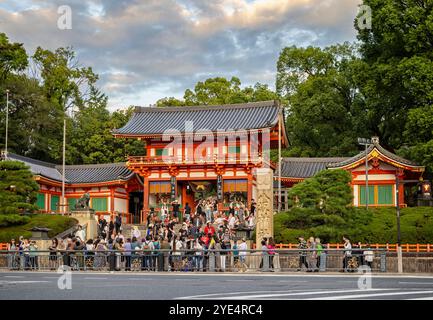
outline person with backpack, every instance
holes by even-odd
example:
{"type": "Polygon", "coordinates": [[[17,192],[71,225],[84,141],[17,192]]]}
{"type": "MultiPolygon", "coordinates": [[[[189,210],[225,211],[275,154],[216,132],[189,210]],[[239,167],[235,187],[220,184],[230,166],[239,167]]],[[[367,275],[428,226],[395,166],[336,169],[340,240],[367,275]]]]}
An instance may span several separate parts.
{"type": "Polygon", "coordinates": [[[344,272],[349,271],[348,268],[349,260],[351,259],[352,255],[352,247],[351,243],[349,239],[345,237],[343,237],[344,245],[344,251],[343,266],[343,270],[340,272],[344,272]]]}
{"type": "Polygon", "coordinates": [[[300,249],[299,254],[299,267],[297,271],[301,271],[303,266],[305,266],[308,270],[307,259],[307,250],[306,252],[307,247],[307,243],[303,237],[299,237],[299,240],[298,249],[300,249]]]}
{"type": "Polygon", "coordinates": [[[159,272],[162,271],[162,267],[163,261],[163,257],[160,251],[161,247],[161,245],[158,236],[156,235],[153,240],[153,249],[154,251],[152,253],[152,266],[154,271],[157,271],[157,267],[159,272]]]}
{"type": "Polygon", "coordinates": [[[322,259],[325,259],[324,254],[323,246],[321,243],[320,237],[315,239],[316,247],[317,265],[317,269],[315,269],[315,272],[319,272],[320,270],[321,263],[322,259]]]}
{"type": "Polygon", "coordinates": [[[182,258],[182,254],[181,250],[183,249],[182,243],[177,237],[177,235],[173,235],[173,240],[171,244],[171,246],[172,254],[171,252],[172,258],[173,270],[178,271],[177,268],[178,263],[180,262],[182,258]]]}
{"type": "Polygon", "coordinates": [[[153,243],[150,236],[147,236],[142,242],[142,248],[141,246],[143,256],[142,263],[142,270],[145,270],[150,271],[152,267],[152,263],[151,256],[153,249],[153,243]]]}

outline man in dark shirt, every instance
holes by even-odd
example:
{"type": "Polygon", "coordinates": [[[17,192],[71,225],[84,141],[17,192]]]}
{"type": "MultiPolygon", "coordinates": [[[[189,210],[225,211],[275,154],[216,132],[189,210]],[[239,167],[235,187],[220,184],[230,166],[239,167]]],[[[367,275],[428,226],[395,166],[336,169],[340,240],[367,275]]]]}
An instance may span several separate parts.
{"type": "Polygon", "coordinates": [[[186,221],[190,221],[191,217],[191,206],[190,208],[189,203],[186,203],[184,210],[185,217],[186,221]]]}
{"type": "Polygon", "coordinates": [[[173,213],[173,217],[176,219],[180,218],[179,217],[179,212],[180,206],[177,200],[174,200],[172,203],[173,213]]]}

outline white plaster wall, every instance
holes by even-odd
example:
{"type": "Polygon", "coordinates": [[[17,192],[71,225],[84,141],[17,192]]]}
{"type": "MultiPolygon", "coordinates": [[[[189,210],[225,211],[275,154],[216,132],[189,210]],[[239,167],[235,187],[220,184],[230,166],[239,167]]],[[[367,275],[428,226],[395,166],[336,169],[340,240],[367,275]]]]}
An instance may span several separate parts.
{"type": "Polygon", "coordinates": [[[125,199],[115,198],[114,201],[114,211],[118,211],[120,212],[127,213],[128,211],[128,201],[125,199]]]}
{"type": "Polygon", "coordinates": [[[354,202],[354,206],[359,206],[359,187],[358,185],[354,185],[353,188],[354,202]]]}
{"type": "MultiPolygon", "coordinates": [[[[395,176],[391,174],[369,174],[368,177],[369,181],[386,180],[395,180],[395,176]]],[[[355,181],[365,181],[365,175],[360,175],[355,178],[355,181]]]]}

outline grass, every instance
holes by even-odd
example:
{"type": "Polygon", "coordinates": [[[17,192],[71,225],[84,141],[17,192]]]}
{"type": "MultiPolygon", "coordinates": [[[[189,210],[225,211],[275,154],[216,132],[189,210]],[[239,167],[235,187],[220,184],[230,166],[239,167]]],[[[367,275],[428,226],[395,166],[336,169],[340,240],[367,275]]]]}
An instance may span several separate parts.
{"type": "Polygon", "coordinates": [[[31,228],[36,227],[44,227],[52,230],[48,232],[49,237],[53,237],[62,232],[68,229],[78,223],[77,220],[66,216],[47,214],[38,214],[30,216],[30,221],[24,225],[20,225],[0,228],[0,243],[8,242],[12,239],[18,239],[20,235],[26,238],[30,238],[32,235],[31,228]]]}

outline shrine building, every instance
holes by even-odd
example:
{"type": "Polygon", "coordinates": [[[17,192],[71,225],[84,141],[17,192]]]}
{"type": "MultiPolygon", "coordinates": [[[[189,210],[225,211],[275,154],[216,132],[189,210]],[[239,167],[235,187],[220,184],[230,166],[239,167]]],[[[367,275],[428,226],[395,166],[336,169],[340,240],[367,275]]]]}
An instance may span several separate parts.
{"type": "MultiPolygon", "coordinates": [[[[278,101],[260,102],[212,106],[158,107],[136,107],[134,114],[125,126],[113,131],[115,137],[131,138],[144,141],[143,155],[127,157],[126,162],[120,163],[65,166],[65,198],[62,202],[62,166],[33,159],[11,153],[6,154],[9,160],[21,161],[28,165],[40,187],[37,204],[41,212],[48,213],[64,212],[73,210],[76,202],[87,191],[90,196],[90,206],[98,215],[110,220],[116,212],[121,213],[124,223],[143,223],[150,211],[158,211],[165,202],[169,208],[172,201],[177,200],[182,209],[187,202],[193,210],[199,199],[210,197],[218,200],[218,210],[227,211],[232,200],[241,201],[248,207],[256,196],[256,178],[254,173],[256,168],[271,168],[274,172],[274,205],[278,205],[278,166],[270,160],[269,151],[278,147],[287,148],[289,144],[285,128],[283,111],[278,101]]],[[[424,167],[391,153],[380,145],[379,138],[374,137],[368,149],[352,157],[320,158],[281,158],[281,183],[282,187],[281,210],[288,210],[287,192],[289,188],[323,170],[344,169],[352,174],[353,206],[366,206],[366,154],[368,166],[368,205],[374,207],[397,205],[397,193],[399,206],[420,205],[415,196],[422,191],[431,199],[431,185],[421,188],[424,167]]]]}

